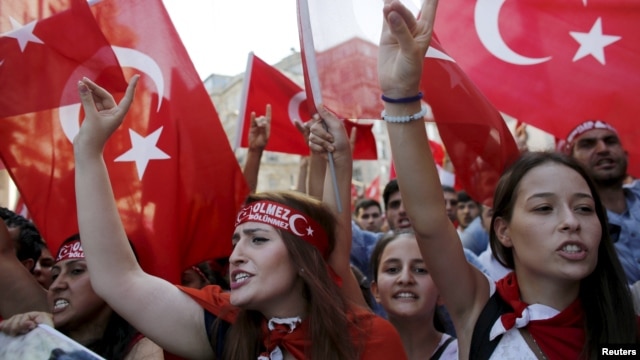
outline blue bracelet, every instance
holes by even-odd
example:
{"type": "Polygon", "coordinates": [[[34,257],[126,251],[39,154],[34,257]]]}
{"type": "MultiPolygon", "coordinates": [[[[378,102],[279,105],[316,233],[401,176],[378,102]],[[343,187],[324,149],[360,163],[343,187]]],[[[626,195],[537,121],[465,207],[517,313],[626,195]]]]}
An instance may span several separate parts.
{"type": "Polygon", "coordinates": [[[383,94],[382,93],[381,98],[384,102],[391,103],[410,103],[421,100],[423,98],[423,94],[424,93],[420,92],[418,94],[414,96],[396,99],[387,97],[383,94]]]}

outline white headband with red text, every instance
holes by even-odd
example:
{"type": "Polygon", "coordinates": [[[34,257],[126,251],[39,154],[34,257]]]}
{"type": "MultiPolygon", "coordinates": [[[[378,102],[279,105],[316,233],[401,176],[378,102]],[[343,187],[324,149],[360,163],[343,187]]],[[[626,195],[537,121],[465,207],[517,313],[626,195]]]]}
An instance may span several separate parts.
{"type": "Polygon", "coordinates": [[[60,247],[55,260],[56,263],[63,260],[76,259],[83,259],[85,258],[82,246],[81,245],[80,240],[75,240],[64,244],[60,247]]]}

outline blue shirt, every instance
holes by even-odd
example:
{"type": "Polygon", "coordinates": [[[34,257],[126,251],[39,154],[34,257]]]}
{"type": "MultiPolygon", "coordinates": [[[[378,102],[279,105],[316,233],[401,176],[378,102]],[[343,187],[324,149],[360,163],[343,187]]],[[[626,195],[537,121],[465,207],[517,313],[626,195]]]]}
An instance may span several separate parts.
{"type": "Polygon", "coordinates": [[[352,244],[350,256],[351,264],[358,268],[363,274],[371,280],[372,278],[372,274],[370,270],[370,261],[372,252],[377,242],[385,233],[375,233],[363,230],[352,220],[352,244]]]}
{"type": "MultiPolygon", "coordinates": [[[[350,256],[351,265],[352,264],[362,271],[369,279],[373,279],[370,265],[371,255],[377,242],[386,233],[375,233],[363,230],[354,222],[352,220],[352,246],[350,256]]],[[[468,262],[473,265],[485,274],[489,274],[484,265],[479,261],[478,256],[468,249],[464,249],[465,256],[468,262]]]]}
{"type": "Polygon", "coordinates": [[[627,210],[620,214],[607,210],[607,214],[609,223],[609,232],[614,244],[619,259],[625,272],[629,284],[633,284],[640,279],[640,181],[635,181],[631,184],[624,187],[624,191],[626,200],[627,210]]]}
{"type": "Polygon", "coordinates": [[[482,226],[481,217],[477,216],[462,233],[460,237],[464,248],[469,250],[478,256],[487,249],[489,241],[489,235],[482,226]]]}

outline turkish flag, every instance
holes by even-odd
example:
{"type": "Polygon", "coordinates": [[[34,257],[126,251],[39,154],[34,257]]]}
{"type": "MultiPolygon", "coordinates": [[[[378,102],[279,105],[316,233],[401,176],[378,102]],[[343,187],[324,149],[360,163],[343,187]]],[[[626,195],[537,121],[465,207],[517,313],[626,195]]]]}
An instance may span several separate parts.
{"type": "Polygon", "coordinates": [[[297,129],[293,121],[298,120],[305,122],[311,118],[307,104],[305,92],[302,88],[276,69],[268,64],[250,52],[245,76],[245,86],[241,104],[239,132],[235,143],[244,148],[248,147],[248,135],[250,127],[250,112],[255,112],[256,116],[264,115],[267,104],[271,104],[272,116],[270,137],[265,150],[307,156],[309,155],[309,146],[305,142],[304,136],[297,129]]]}
{"type": "MultiPolygon", "coordinates": [[[[248,148],[248,140],[247,136],[250,126],[250,115],[252,111],[259,115],[264,114],[267,103],[271,104],[272,112],[271,130],[270,137],[265,150],[306,156],[309,155],[309,148],[304,139],[293,123],[296,118],[306,123],[311,117],[305,91],[299,86],[279,71],[262,60],[254,54],[250,53],[247,67],[245,88],[242,98],[240,132],[236,140],[240,147],[248,148]]],[[[355,160],[368,160],[377,159],[377,151],[375,139],[371,130],[374,124],[365,124],[344,120],[345,126],[349,135],[352,128],[356,128],[356,139],[353,156],[355,160]]]]}
{"type": "Polygon", "coordinates": [[[72,141],[79,126],[78,118],[79,102],[76,82],[84,76],[110,84],[113,91],[125,90],[126,84],[116,58],[109,44],[97,25],[86,1],[77,0],[71,2],[73,7],[65,9],[59,7],[62,2],[54,3],[29,1],[12,3],[10,8],[3,6],[0,45],[0,86],[2,93],[0,109],[2,128],[0,132],[0,156],[30,212],[32,219],[54,252],[65,238],[78,232],[75,204],[74,177],[73,173],[74,163],[72,141]],[[48,15],[43,9],[56,12],[54,16],[41,20],[37,17],[48,15]],[[75,112],[75,119],[68,116],[69,112],[75,112]]]}
{"type": "Polygon", "coordinates": [[[355,130],[355,142],[353,148],[353,153],[352,155],[354,160],[377,160],[377,147],[375,138],[373,132],[372,134],[373,123],[366,124],[346,119],[342,121],[344,122],[347,133],[350,137],[354,128],[355,130]]]}
{"type": "MultiPolygon", "coordinates": [[[[368,3],[357,1],[331,0],[298,0],[299,30],[308,97],[313,99],[315,107],[322,102],[343,116],[347,114],[354,118],[379,118],[383,105],[381,101],[376,69],[378,45],[382,23],[382,2],[368,3]]],[[[455,61],[444,52],[437,39],[434,39],[425,58],[421,88],[433,112],[441,137],[456,171],[456,179],[475,199],[483,199],[492,197],[495,184],[505,167],[519,155],[515,142],[500,114],[465,75],[455,61]]],[[[405,5],[416,14],[418,10],[411,1],[405,0],[405,5]]]]}
{"type": "Polygon", "coordinates": [[[231,238],[236,214],[248,193],[248,188],[212,102],[160,0],[113,0],[100,2],[92,8],[98,23],[115,50],[121,65],[128,73],[142,73],[134,102],[124,123],[112,137],[104,153],[115,195],[127,233],[134,243],[139,253],[142,266],[149,272],[174,282],[178,281],[183,269],[203,260],[228,256],[231,251],[231,238]]]}
{"type": "Polygon", "coordinates": [[[365,190],[365,198],[372,199],[377,200],[375,201],[380,201],[381,194],[380,181],[380,174],[373,179],[369,185],[365,190]]]}
{"type": "MultiPolygon", "coordinates": [[[[116,1],[101,1],[91,9],[121,68],[117,79],[98,77],[96,81],[120,98],[124,87],[122,70],[128,78],[134,73],[141,74],[134,101],[127,117],[107,143],[104,154],[119,211],[128,236],[135,246],[142,266],[148,272],[176,283],[183,269],[202,260],[230,255],[234,217],[249,190],[212,104],[160,0],[116,1]]],[[[74,184],[72,139],[77,132],[81,117],[79,100],[76,93],[76,102],[54,110],[17,116],[3,121],[6,131],[0,132],[1,153],[37,225],[54,250],[67,237],[77,231],[74,184]]],[[[40,86],[48,89],[47,76],[36,67],[29,70],[41,77],[40,86]]],[[[91,46],[91,40],[74,43],[75,47],[91,46]]],[[[75,20],[61,23],[74,27],[79,23],[75,20]]],[[[74,88],[78,79],[69,79],[74,88]]],[[[76,33],[85,33],[81,28],[75,28],[76,33]]]]}
{"type": "MultiPolygon", "coordinates": [[[[493,198],[493,193],[497,182],[502,173],[519,155],[519,151],[511,133],[499,112],[478,89],[452,58],[445,53],[436,36],[434,36],[425,58],[421,86],[426,100],[431,106],[440,135],[455,169],[455,180],[474,199],[480,202],[493,198]]],[[[444,159],[444,151],[440,156],[444,159]]]]}
{"type": "Polygon", "coordinates": [[[109,45],[97,26],[85,1],[74,0],[71,8],[49,18],[38,20],[37,15],[39,6],[33,2],[25,2],[9,9],[9,13],[2,13],[2,34],[0,41],[0,118],[55,108],[77,102],[77,80],[85,76],[101,82],[109,81],[117,90],[124,90],[125,83],[115,57],[109,45]]]}
{"type": "Polygon", "coordinates": [[[591,0],[587,1],[563,0],[476,1],[454,0],[439,3],[435,28],[441,42],[452,56],[497,108],[523,122],[544,130],[563,140],[577,124],[589,119],[601,119],[616,127],[623,144],[629,153],[629,173],[640,177],[640,144],[637,140],[640,132],[636,122],[640,107],[638,92],[640,84],[640,2],[632,0],[591,0]]]}
{"type": "Polygon", "coordinates": [[[307,96],[312,113],[322,103],[341,117],[352,119],[379,119],[382,108],[381,94],[377,77],[377,46],[380,34],[382,2],[373,2],[342,0],[297,0],[299,33],[307,96]],[[371,14],[379,9],[378,17],[371,18],[366,16],[371,14]],[[379,23],[374,24],[371,20],[379,23]]]}

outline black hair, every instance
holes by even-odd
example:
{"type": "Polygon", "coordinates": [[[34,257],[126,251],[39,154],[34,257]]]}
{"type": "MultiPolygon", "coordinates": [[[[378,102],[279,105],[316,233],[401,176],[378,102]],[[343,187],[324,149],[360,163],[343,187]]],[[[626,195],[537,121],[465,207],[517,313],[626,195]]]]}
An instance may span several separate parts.
{"type": "Polygon", "coordinates": [[[475,199],[471,198],[471,196],[464,190],[462,190],[457,193],[457,198],[458,202],[460,202],[464,203],[472,201],[477,203],[479,204],[475,199]]]}
{"type": "Polygon", "coordinates": [[[537,167],[547,164],[555,164],[564,166],[577,172],[584,180],[589,188],[595,204],[595,211],[601,226],[601,237],[598,249],[598,259],[595,269],[587,276],[580,281],[579,297],[585,312],[585,336],[584,353],[590,357],[596,358],[601,344],[636,343],[638,331],[630,292],[625,275],[610,237],[608,230],[607,214],[594,183],[581,165],[574,159],[566,155],[554,152],[526,152],[503,174],[499,181],[494,196],[494,203],[490,232],[490,245],[496,259],[503,265],[509,268],[514,268],[513,250],[504,246],[498,239],[494,226],[496,219],[501,218],[507,222],[511,221],[517,197],[517,192],[520,182],[528,172],[537,167]]]}
{"type": "Polygon", "coordinates": [[[22,262],[29,259],[33,259],[33,267],[28,270],[32,271],[41,255],[42,247],[46,246],[37,228],[31,221],[16,213],[4,207],[0,207],[0,216],[9,228],[18,228],[19,232],[17,241],[15,245],[17,258],[22,262]]]}
{"type": "Polygon", "coordinates": [[[391,179],[386,185],[383,191],[383,198],[385,209],[386,211],[388,208],[388,203],[391,196],[396,193],[399,192],[399,186],[397,180],[398,179],[391,179]]]}
{"type": "Polygon", "coordinates": [[[356,203],[354,209],[354,214],[358,214],[359,209],[366,209],[372,206],[376,206],[381,212],[382,210],[380,203],[377,200],[373,199],[366,198],[364,199],[359,199],[356,203]]]}
{"type": "MultiPolygon", "coordinates": [[[[123,318],[112,309],[107,325],[101,338],[85,346],[104,358],[118,360],[124,359],[130,350],[133,340],[137,337],[141,336],[139,332],[123,318]]],[[[60,247],[70,242],[77,241],[81,242],[80,235],[77,233],[64,240],[60,247]]],[[[130,243],[137,260],[137,255],[132,243],[130,243]]]]}
{"type": "MultiPolygon", "coordinates": [[[[388,244],[397,239],[402,235],[407,234],[415,236],[414,230],[408,229],[403,229],[405,230],[396,231],[385,234],[376,244],[372,252],[370,262],[373,281],[377,282],[378,278],[378,271],[381,264],[382,256],[384,251],[388,245],[388,244]]],[[[434,326],[438,331],[447,332],[446,321],[445,319],[448,313],[437,306],[435,307],[433,320],[434,326]]]]}
{"type": "Polygon", "coordinates": [[[446,185],[441,185],[442,187],[442,191],[445,192],[457,194],[457,192],[452,186],[446,185]]]}

